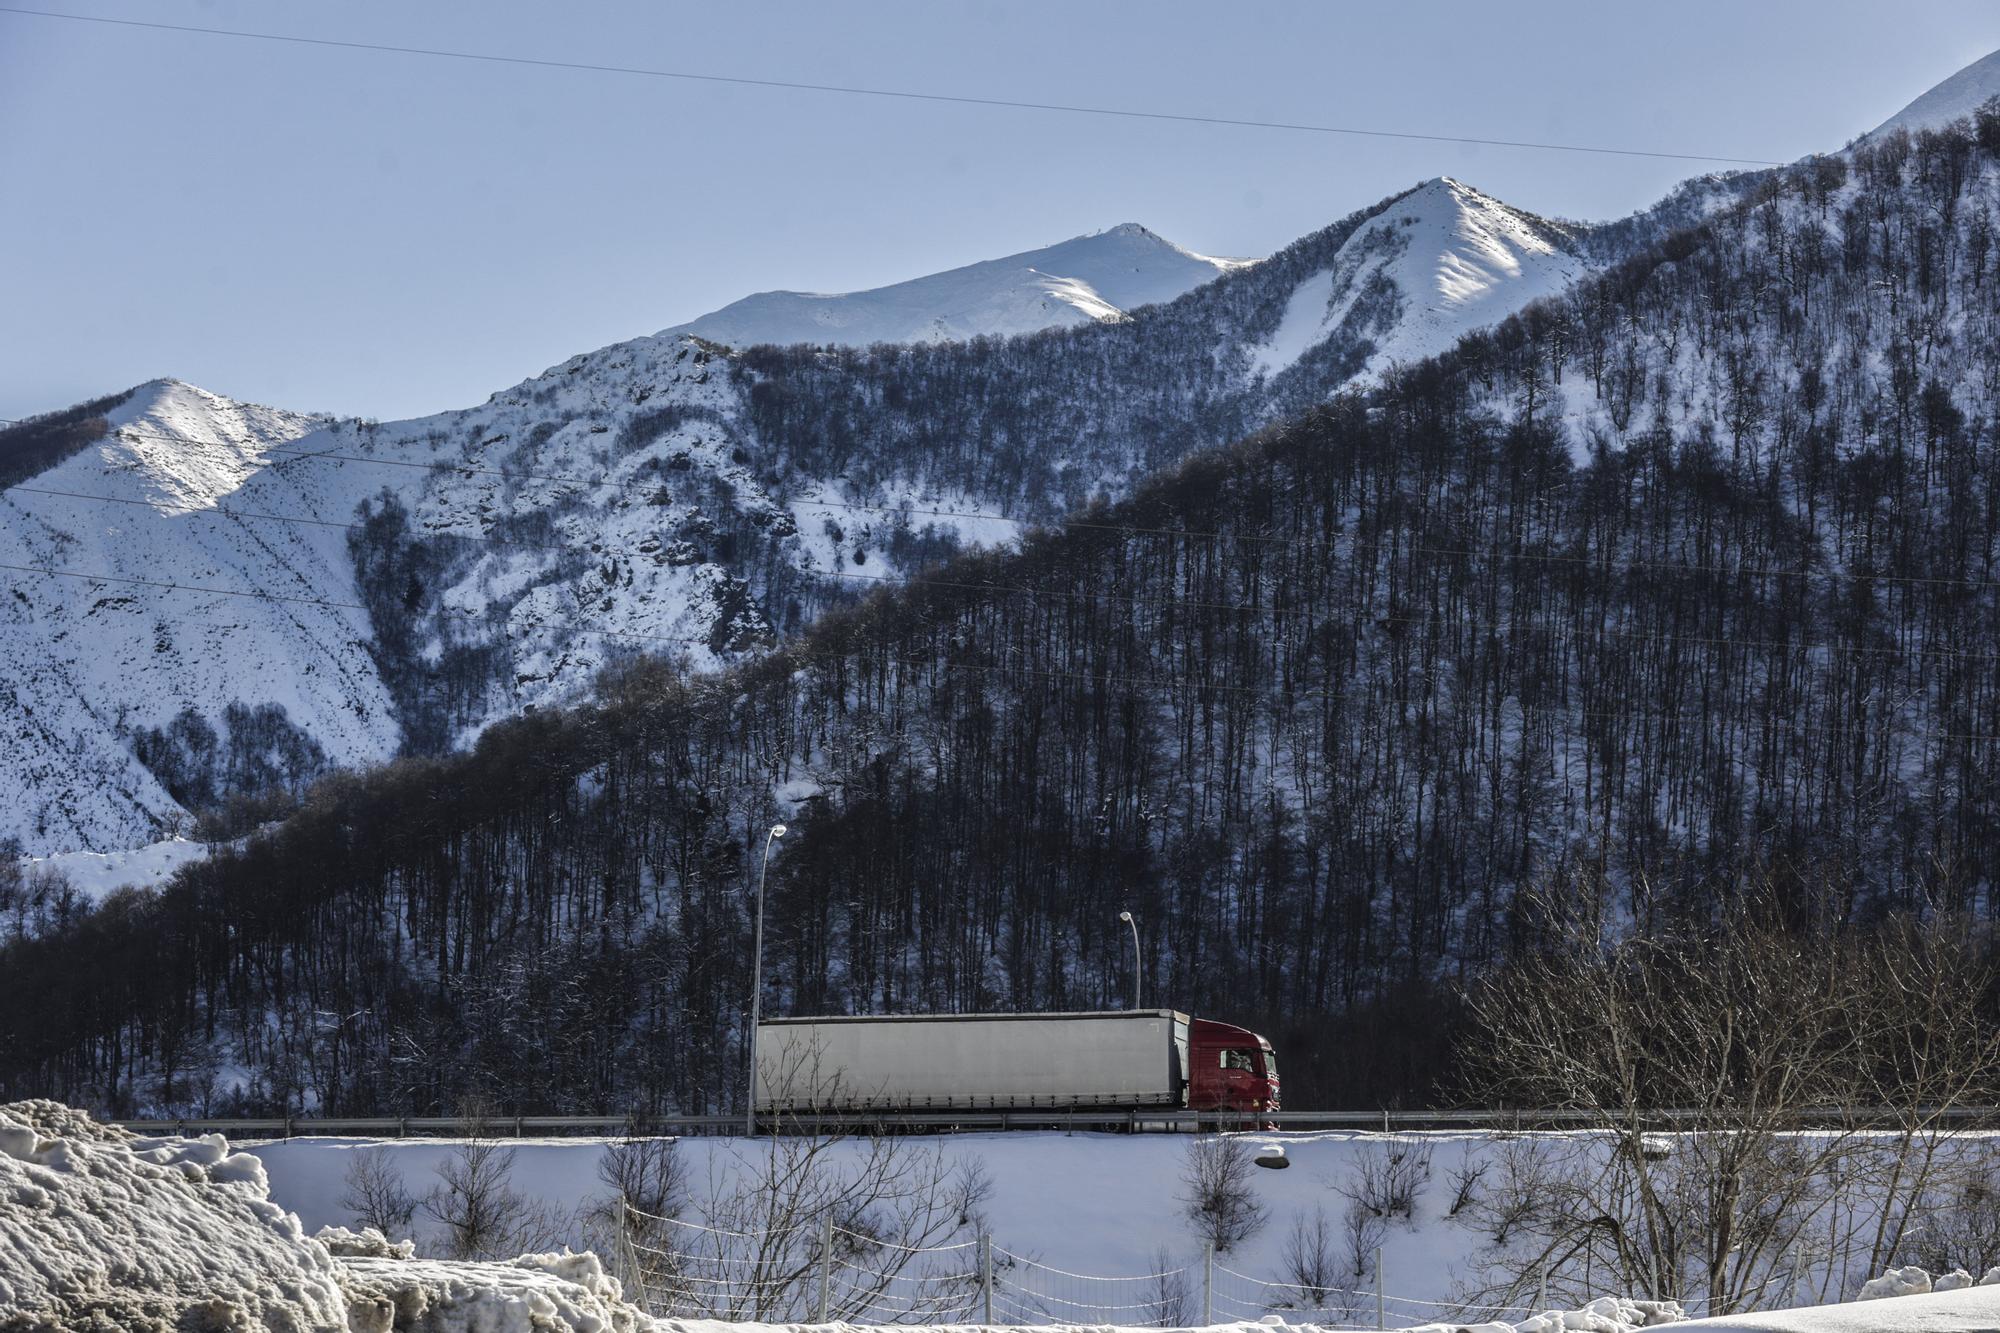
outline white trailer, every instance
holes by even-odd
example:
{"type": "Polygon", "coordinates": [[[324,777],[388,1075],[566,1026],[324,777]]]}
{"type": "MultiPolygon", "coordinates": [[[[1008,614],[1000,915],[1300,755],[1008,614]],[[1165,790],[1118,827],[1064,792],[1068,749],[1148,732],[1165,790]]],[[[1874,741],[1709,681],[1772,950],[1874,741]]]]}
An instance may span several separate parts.
{"type": "Polygon", "coordinates": [[[1057,1014],[850,1016],[779,1019],[760,1023],[757,1036],[756,1113],[1037,1108],[1179,1108],[1187,1105],[1190,1021],[1187,1014],[1165,1009],[1057,1014]]]}

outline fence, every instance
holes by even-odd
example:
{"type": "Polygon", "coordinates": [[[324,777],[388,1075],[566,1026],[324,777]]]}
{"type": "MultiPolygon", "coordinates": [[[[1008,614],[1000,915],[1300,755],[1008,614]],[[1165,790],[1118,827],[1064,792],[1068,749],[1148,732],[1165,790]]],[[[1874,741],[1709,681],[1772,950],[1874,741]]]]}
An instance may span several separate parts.
{"type": "Polygon", "coordinates": [[[861,1324],[1115,1325],[1171,1327],[1256,1321],[1270,1315],[1332,1329],[1381,1329],[1535,1312],[1519,1307],[1446,1302],[1392,1294],[1385,1288],[1381,1250],[1375,1252],[1373,1287],[1306,1286],[1260,1279],[1227,1265],[1208,1247],[1201,1263],[1138,1274],[1103,1275],[1062,1268],[997,1243],[990,1236],[919,1248],[896,1245],[827,1221],[753,1232],[718,1228],[627,1208],[620,1231],[618,1254],[626,1289],[655,1317],[786,1323],[842,1321],[861,1324]]]}
{"type": "MultiPolygon", "coordinates": [[[[1603,1123],[1601,1114],[1563,1109],[1384,1111],[1282,1111],[1246,1115],[1184,1112],[1104,1111],[1018,1108],[837,1116],[786,1115],[782,1123],[786,1130],[862,1133],[879,1130],[973,1131],[1027,1129],[1128,1132],[1191,1132],[1271,1126],[1284,1131],[1336,1130],[1423,1131],[1481,1128],[1516,1132],[1589,1128],[1603,1123]]],[[[116,1122],[140,1134],[221,1134],[244,1138],[286,1138],[304,1135],[359,1135],[377,1137],[464,1134],[465,1120],[455,1117],[279,1117],[210,1119],[133,1119],[116,1122]]],[[[681,1134],[734,1136],[745,1128],[742,1115],[682,1115],[498,1116],[480,1122],[486,1136],[681,1134]]],[[[1841,1128],[1878,1121],[1893,1128],[1909,1113],[1883,1108],[1854,1107],[1801,1114],[1797,1129],[1841,1128]]],[[[2000,1107],[1951,1107],[1932,1113],[1939,1122],[1967,1129],[2000,1127],[2000,1107]]],[[[1664,1109],[1649,1114],[1647,1124],[1667,1131],[1699,1113],[1664,1109]]]]}

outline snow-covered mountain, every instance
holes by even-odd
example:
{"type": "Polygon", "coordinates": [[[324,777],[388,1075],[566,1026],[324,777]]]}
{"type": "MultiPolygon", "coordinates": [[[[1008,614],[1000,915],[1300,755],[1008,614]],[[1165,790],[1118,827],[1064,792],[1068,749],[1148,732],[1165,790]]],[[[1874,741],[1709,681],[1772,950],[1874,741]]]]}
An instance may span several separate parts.
{"type": "Polygon", "coordinates": [[[1970,115],[1988,100],[2000,95],[2000,51],[1996,51],[1967,66],[1922,94],[1869,133],[1870,139],[1897,128],[1913,134],[1922,129],[1935,129],[1970,115]]]}
{"type": "Polygon", "coordinates": [[[1133,222],[1099,233],[871,290],[834,294],[775,291],[754,294],[694,320],[663,331],[663,336],[691,333],[728,346],[802,343],[865,346],[877,343],[962,340],[982,335],[1006,336],[1118,318],[1138,307],[1170,301],[1219,275],[1255,262],[1211,257],[1186,250],[1133,222]]]}
{"type": "MultiPolygon", "coordinates": [[[[1503,317],[1587,271],[1573,232],[1439,178],[1137,315],[999,343],[920,342],[893,355],[854,348],[719,350],[708,337],[661,333],[576,357],[473,408],[400,423],[328,422],[238,403],[173,380],[144,385],[109,415],[110,434],[0,497],[0,563],[100,577],[15,576],[0,615],[0,700],[15,732],[0,759],[0,830],[34,855],[137,847],[191,826],[190,813],[264,787],[297,787],[325,770],[464,746],[495,720],[579,697],[607,665],[639,653],[665,654],[703,671],[756,651],[823,612],[958,547],[1009,541],[1022,521],[1046,521],[1096,497],[1117,496],[1193,449],[1224,442],[1503,317]]],[[[1068,265],[1114,303],[1150,303],[1180,278],[1118,275],[1109,255],[1170,249],[1136,228],[1072,243],[1101,266],[1068,265]]]]}
{"type": "Polygon", "coordinates": [[[1331,265],[1300,283],[1287,299],[1282,320],[1271,337],[1251,350],[1253,370],[1260,375],[1275,375],[1346,326],[1370,337],[1375,347],[1367,366],[1371,374],[1448,349],[1464,334],[1493,323],[1534,300],[1558,293],[1589,271],[1592,265],[1564,245],[1564,233],[1451,178],[1436,178],[1397,200],[1343,242],[1331,265]]]}

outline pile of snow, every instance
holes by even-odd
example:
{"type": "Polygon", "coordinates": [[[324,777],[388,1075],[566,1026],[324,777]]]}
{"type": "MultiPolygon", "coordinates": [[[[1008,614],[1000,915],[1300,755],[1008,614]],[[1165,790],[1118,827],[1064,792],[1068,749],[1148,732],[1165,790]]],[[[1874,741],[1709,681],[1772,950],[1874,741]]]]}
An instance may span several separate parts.
{"type": "MultiPolygon", "coordinates": [[[[378,1253],[358,1253],[335,1240],[334,1250],[354,1308],[393,1309],[396,1333],[539,1333],[544,1330],[573,1330],[577,1333],[636,1333],[654,1328],[653,1321],[623,1299],[619,1282],[605,1273],[596,1254],[533,1255],[495,1263],[431,1261],[411,1258],[407,1245],[381,1245],[378,1253]]],[[[380,1242],[380,1233],[365,1233],[380,1242]]]]}
{"type": "Polygon", "coordinates": [[[26,1101],[0,1106],[0,1329],[125,1330],[154,1333],[191,1329],[319,1333],[638,1333],[652,1326],[591,1254],[533,1255],[499,1264],[416,1260],[411,1244],[335,1228],[307,1237],[297,1217],[270,1201],[263,1163],[254,1155],[232,1152],[222,1136],[141,1138],[50,1101],[26,1101]]]}
{"type": "Polygon", "coordinates": [[[1141,306],[1169,301],[1248,261],[1217,258],[1187,251],[1133,222],[1100,233],[871,290],[834,294],[776,291],[758,293],[663,332],[662,336],[691,334],[732,346],[813,343],[865,347],[871,344],[966,340],[980,335],[1005,336],[1117,318],[1141,306]]]}
{"type": "Polygon", "coordinates": [[[1944,1293],[1972,1287],[2000,1285],[2000,1265],[1990,1267],[1977,1281],[1963,1268],[1934,1276],[1921,1266],[1912,1265],[1888,1270],[1882,1275],[1864,1283],[1859,1294],[1860,1301],[1932,1293],[1944,1293]]]}
{"type": "Polygon", "coordinates": [[[1866,1301],[1729,1315],[1693,1321],[1679,1327],[1687,1333],[1990,1333],[2000,1325],[2000,1287],[1977,1286],[1959,1290],[1911,1295],[1892,1302],[1866,1301]]]}
{"type": "Polygon", "coordinates": [[[269,1201],[263,1164],[255,1156],[230,1152],[221,1136],[156,1140],[136,1137],[52,1102],[31,1100],[0,1107],[0,1327],[173,1330],[185,1327],[312,1330],[348,1328],[348,1300],[333,1258],[304,1236],[297,1218],[269,1201]]]}

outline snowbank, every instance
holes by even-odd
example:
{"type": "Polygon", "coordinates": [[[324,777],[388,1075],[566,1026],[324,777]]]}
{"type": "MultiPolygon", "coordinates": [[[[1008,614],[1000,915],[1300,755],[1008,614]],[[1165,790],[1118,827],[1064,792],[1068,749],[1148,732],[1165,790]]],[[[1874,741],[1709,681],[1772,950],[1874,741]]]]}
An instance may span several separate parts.
{"type": "Polygon", "coordinates": [[[223,1137],[143,1139],[50,1101],[29,1101],[0,1106],[0,1330],[89,1330],[170,1333],[193,1329],[280,1333],[637,1333],[652,1326],[591,1254],[526,1255],[504,1263],[454,1263],[414,1259],[411,1245],[335,1228],[308,1238],[296,1216],[271,1202],[263,1163],[254,1155],[232,1152],[223,1137]]]}
{"type": "Polygon", "coordinates": [[[1890,1301],[1876,1300],[1725,1316],[1689,1322],[1678,1327],[1676,1333],[1804,1333],[1990,1333],[2000,1326],[2000,1287],[1985,1285],[1952,1291],[1917,1294],[1890,1301]]]}
{"type": "Polygon", "coordinates": [[[0,1107],[0,1328],[115,1329],[165,1333],[185,1327],[288,1330],[347,1329],[348,1301],[332,1256],[303,1236],[297,1217],[270,1203],[262,1163],[249,1154],[231,1153],[222,1138],[141,1139],[55,1103],[32,1100],[0,1107]]]}

